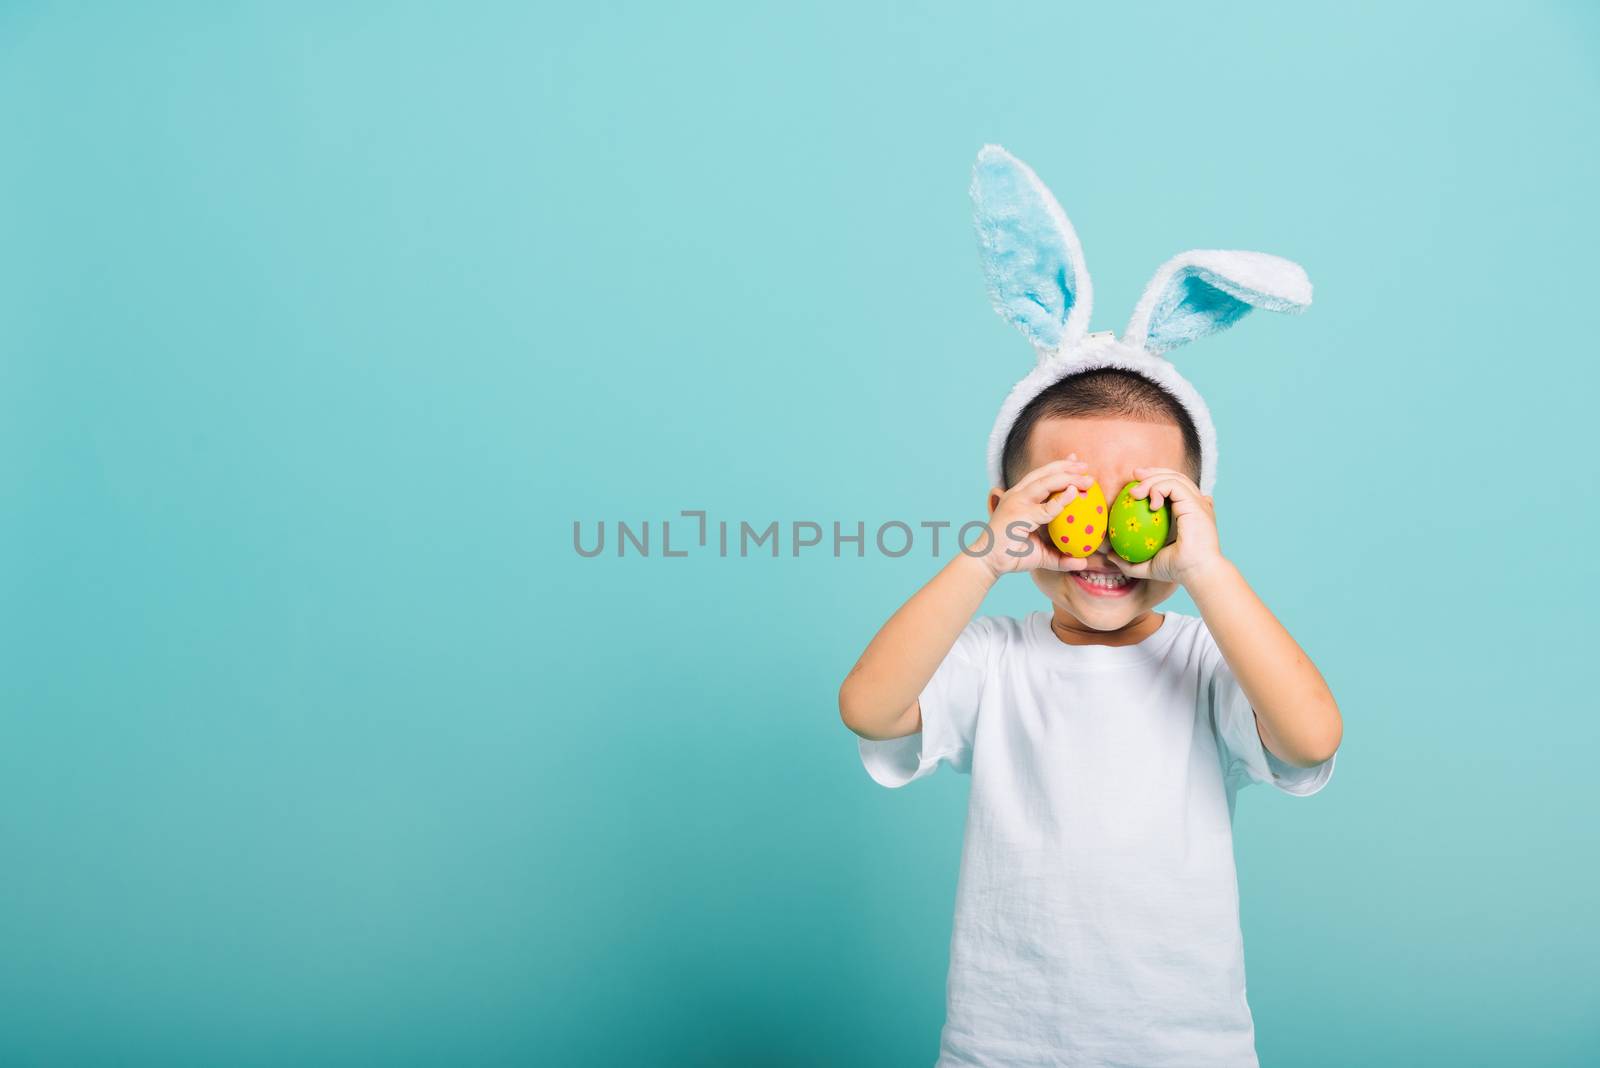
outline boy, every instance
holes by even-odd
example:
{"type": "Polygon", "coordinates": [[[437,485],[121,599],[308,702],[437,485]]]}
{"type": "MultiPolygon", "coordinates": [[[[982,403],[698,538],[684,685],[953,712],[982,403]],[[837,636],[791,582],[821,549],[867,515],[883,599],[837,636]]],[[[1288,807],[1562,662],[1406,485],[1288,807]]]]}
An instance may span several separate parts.
{"type": "Polygon", "coordinates": [[[1159,271],[1121,341],[1086,336],[1088,277],[1070,225],[1031,170],[991,145],[980,156],[973,188],[995,305],[1041,348],[1041,364],[1008,397],[991,440],[990,536],[957,555],[882,626],[840,688],[840,711],[874,780],[895,788],[932,772],[941,761],[972,776],[938,1065],[1254,1066],[1254,1026],[1246,998],[1231,827],[1236,790],[1253,780],[1306,796],[1327,784],[1342,735],[1341,713],[1319,672],[1220,549],[1211,490],[1216,438],[1202,400],[1160,355],[1179,332],[1193,338],[1230,324],[1253,307],[1303,308],[1310,285],[1253,254],[1187,254],[1159,271]],[[1065,556],[1041,529],[1098,480],[1108,501],[1129,481],[1153,509],[1169,503],[1175,536],[1150,560],[1131,565],[1103,541],[1089,556],[1065,556]],[[1051,605],[1023,620],[973,616],[1000,575],[1027,571],[1051,605]],[[1182,585],[1201,616],[1153,611],[1182,585]]]}

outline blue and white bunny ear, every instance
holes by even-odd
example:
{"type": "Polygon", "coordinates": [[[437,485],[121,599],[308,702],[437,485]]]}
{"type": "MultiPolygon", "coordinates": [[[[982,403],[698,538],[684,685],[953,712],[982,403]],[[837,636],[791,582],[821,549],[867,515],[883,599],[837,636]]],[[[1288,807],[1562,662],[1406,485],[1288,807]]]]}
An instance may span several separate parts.
{"type": "Polygon", "coordinates": [[[1290,261],[1264,253],[1244,251],[1196,250],[1178,254],[1160,267],[1150,281],[1123,335],[1122,342],[1158,355],[1185,343],[1227,328],[1255,308],[1292,313],[1303,311],[1312,301],[1312,286],[1302,267],[1290,261]]]}
{"type": "Polygon", "coordinates": [[[992,304],[998,314],[1019,329],[1037,349],[1041,360],[1059,350],[1071,347],[1085,333],[1092,301],[1091,285],[1078,237],[1057,201],[1035,173],[1001,147],[986,144],[977,155],[970,189],[982,264],[992,304]]]}

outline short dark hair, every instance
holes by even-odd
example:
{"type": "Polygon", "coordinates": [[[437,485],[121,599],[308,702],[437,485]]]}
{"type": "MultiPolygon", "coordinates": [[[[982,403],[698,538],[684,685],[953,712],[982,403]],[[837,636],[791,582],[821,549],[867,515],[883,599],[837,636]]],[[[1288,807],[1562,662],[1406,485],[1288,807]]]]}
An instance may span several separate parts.
{"type": "Polygon", "coordinates": [[[1007,489],[1023,474],[1027,442],[1032,428],[1042,419],[1054,417],[1125,417],[1143,421],[1175,423],[1182,433],[1186,460],[1196,481],[1200,477],[1201,447],[1198,433],[1188,412],[1175,397],[1153,381],[1137,373],[1117,368],[1102,368],[1079,372],[1065,377],[1044,390],[1024,407],[1009,431],[1002,453],[1002,472],[1007,489]]]}

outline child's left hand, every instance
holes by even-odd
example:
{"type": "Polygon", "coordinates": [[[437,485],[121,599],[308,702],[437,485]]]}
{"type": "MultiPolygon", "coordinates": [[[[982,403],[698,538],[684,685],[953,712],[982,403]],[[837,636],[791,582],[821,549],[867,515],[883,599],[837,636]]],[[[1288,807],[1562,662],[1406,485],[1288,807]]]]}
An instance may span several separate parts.
{"type": "Polygon", "coordinates": [[[1151,509],[1160,509],[1163,498],[1170,502],[1175,538],[1149,560],[1136,564],[1130,563],[1108,548],[1107,556],[1128,577],[1185,584],[1197,575],[1224,560],[1221,553],[1212,497],[1204,495],[1187,475],[1171,469],[1155,467],[1135,467],[1133,473],[1142,480],[1130,493],[1136,499],[1148,497],[1151,509]]]}

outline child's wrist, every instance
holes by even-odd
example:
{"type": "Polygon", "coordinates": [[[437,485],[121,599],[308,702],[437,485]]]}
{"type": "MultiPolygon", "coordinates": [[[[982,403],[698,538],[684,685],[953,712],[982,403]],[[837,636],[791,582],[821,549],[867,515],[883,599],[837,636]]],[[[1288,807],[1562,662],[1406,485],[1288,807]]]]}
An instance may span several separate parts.
{"type": "Polygon", "coordinates": [[[1204,597],[1207,592],[1228,580],[1230,576],[1239,574],[1238,569],[1225,557],[1220,554],[1188,569],[1177,578],[1179,582],[1192,598],[1204,597]]]}
{"type": "Polygon", "coordinates": [[[952,560],[951,567],[964,572],[987,587],[993,586],[1002,574],[991,560],[995,550],[992,546],[989,551],[979,554],[973,554],[963,550],[958,550],[957,556],[952,560]]]}

